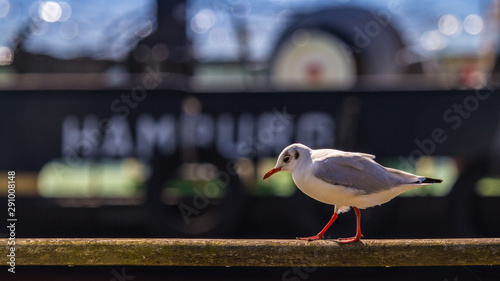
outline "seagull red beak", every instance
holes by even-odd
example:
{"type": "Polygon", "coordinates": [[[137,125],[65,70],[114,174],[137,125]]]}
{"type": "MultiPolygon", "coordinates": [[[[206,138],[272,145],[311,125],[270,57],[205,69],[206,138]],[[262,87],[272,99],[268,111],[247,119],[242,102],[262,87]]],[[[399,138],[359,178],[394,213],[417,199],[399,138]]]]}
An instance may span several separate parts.
{"type": "Polygon", "coordinates": [[[263,180],[267,179],[268,178],[274,174],[275,173],[279,172],[282,168],[283,167],[277,167],[279,168],[274,168],[270,170],[264,175],[263,180]]]}

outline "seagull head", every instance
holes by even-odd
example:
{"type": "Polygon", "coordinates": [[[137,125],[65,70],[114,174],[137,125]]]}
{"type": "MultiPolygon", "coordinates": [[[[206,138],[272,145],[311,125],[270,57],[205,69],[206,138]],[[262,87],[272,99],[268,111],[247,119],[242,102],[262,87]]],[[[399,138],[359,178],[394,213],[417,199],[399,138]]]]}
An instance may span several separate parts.
{"type": "Polygon", "coordinates": [[[264,175],[263,180],[268,178],[275,173],[281,171],[285,171],[292,172],[300,161],[304,159],[307,154],[310,154],[310,148],[300,143],[296,143],[288,146],[281,152],[276,163],[275,167],[270,170],[264,175]]]}

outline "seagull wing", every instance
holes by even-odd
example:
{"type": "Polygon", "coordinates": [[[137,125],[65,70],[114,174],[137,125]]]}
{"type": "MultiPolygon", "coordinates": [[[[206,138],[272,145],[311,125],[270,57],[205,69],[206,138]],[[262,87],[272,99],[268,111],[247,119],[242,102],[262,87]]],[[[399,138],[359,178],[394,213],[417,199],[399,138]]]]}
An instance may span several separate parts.
{"type": "Polygon", "coordinates": [[[384,167],[377,163],[373,160],[374,156],[369,154],[355,153],[346,152],[342,153],[336,153],[328,157],[320,154],[315,160],[313,157],[313,172],[314,176],[332,185],[341,185],[355,190],[361,194],[367,194],[374,193],[386,190],[396,186],[409,185],[417,185],[423,181],[426,177],[419,177],[415,175],[401,171],[384,167]]]}

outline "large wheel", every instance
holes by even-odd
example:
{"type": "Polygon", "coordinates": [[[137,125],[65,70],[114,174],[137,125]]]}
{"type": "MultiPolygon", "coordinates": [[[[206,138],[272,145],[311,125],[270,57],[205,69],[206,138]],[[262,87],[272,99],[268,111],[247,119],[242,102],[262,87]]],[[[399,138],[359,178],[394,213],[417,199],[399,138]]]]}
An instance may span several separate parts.
{"type": "Polygon", "coordinates": [[[405,47],[397,32],[391,25],[392,18],[388,12],[386,16],[356,8],[336,8],[318,12],[300,17],[286,29],[278,43],[272,56],[269,75],[273,86],[279,90],[292,89],[348,89],[361,83],[375,82],[386,85],[398,82],[402,74],[408,71],[408,67],[397,63],[397,53],[405,47]]]}

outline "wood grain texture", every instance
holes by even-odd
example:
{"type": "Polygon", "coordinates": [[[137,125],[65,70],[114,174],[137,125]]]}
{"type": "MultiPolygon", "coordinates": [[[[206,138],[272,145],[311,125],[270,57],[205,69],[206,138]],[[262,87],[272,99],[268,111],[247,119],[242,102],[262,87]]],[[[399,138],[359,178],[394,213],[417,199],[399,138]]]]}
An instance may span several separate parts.
{"type": "MultiPolygon", "coordinates": [[[[339,244],[334,240],[308,241],[286,240],[200,239],[98,239],[16,239],[15,251],[16,265],[66,265],[71,266],[108,265],[187,266],[316,266],[324,267],[389,266],[449,266],[472,265],[500,265],[500,238],[462,239],[364,240],[351,244],[339,244]]],[[[10,252],[10,248],[7,244],[7,239],[0,239],[0,256],[5,258],[10,252]]]]}

